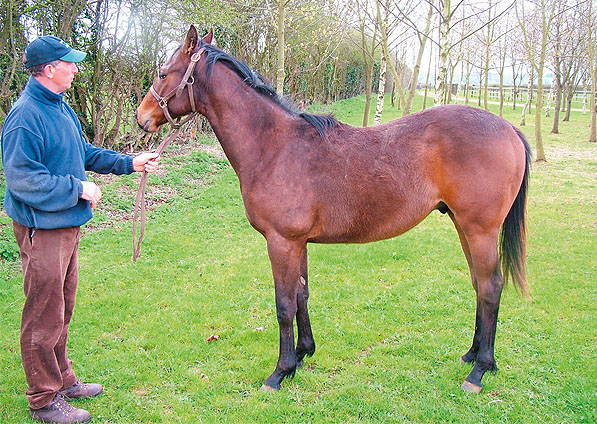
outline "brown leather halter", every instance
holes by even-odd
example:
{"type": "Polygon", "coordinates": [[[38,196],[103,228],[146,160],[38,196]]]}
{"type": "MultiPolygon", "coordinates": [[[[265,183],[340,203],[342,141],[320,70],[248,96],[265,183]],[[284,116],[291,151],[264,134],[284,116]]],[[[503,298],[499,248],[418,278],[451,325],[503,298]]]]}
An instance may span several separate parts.
{"type": "Polygon", "coordinates": [[[196,109],[193,90],[194,78],[193,74],[195,66],[201,58],[201,54],[205,51],[205,46],[191,56],[191,61],[179,85],[164,96],[161,96],[155,89],[153,85],[150,87],[150,91],[157,101],[166,118],[173,128],[177,129],[189,121],[198,113],[196,109]],[[180,117],[176,122],[171,116],[168,110],[168,101],[172,98],[178,95],[183,91],[185,87],[187,87],[192,111],[193,112],[180,122],[180,117]]]}
{"type": "MultiPolygon", "coordinates": [[[[193,73],[196,65],[201,58],[201,55],[205,50],[204,46],[191,56],[191,61],[179,85],[163,97],[159,95],[152,85],[150,91],[156,99],[164,114],[172,127],[156,150],[156,153],[161,154],[166,148],[177,136],[182,126],[197,115],[193,91],[194,78],[193,73]],[[182,122],[179,117],[176,122],[170,115],[167,104],[169,100],[182,92],[187,86],[192,112],[182,122]]],[[[140,250],[145,230],[145,212],[146,208],[145,193],[148,174],[144,172],[141,179],[136,199],[133,220],[133,260],[135,263],[140,254],[140,250]],[[139,238],[136,237],[137,230],[136,224],[140,212],[141,228],[139,238]]]]}

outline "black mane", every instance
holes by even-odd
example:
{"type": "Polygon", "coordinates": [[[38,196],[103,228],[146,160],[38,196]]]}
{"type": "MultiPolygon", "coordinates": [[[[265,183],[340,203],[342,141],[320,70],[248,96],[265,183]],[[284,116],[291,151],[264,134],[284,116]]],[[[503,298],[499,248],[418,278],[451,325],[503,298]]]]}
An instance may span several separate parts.
{"type": "Polygon", "coordinates": [[[257,72],[248,67],[245,63],[229,55],[216,47],[209,45],[205,45],[207,56],[207,80],[211,77],[215,63],[219,61],[226,65],[230,69],[234,71],[242,78],[244,83],[259,93],[269,98],[285,110],[290,113],[298,115],[314,127],[321,136],[325,137],[329,132],[335,128],[338,122],[332,115],[317,115],[297,111],[288,100],[281,98],[272,87],[267,84],[264,77],[257,72]]]}

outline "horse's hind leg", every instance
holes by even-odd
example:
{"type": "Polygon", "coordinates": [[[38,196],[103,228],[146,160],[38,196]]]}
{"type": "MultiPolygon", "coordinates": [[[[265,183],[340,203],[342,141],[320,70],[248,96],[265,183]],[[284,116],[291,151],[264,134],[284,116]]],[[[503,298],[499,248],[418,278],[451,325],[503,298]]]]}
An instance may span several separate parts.
{"type": "Polygon", "coordinates": [[[297,310],[297,298],[302,256],[307,244],[287,240],[276,234],[268,235],[267,240],[268,253],[270,258],[274,280],[277,316],[280,334],[279,357],[275,370],[263,384],[262,389],[266,391],[279,390],[281,381],[286,377],[292,377],[296,369],[296,355],[294,341],[294,332],[293,325],[297,310]]]}
{"type": "Polygon", "coordinates": [[[307,250],[305,247],[301,259],[300,275],[297,294],[297,312],[296,316],[298,335],[296,349],[296,355],[297,367],[301,367],[304,356],[312,356],[315,351],[315,344],[310,323],[307,304],[309,296],[308,277],[307,254],[307,250]]]}
{"type": "Polygon", "coordinates": [[[486,371],[492,371],[497,369],[494,356],[494,346],[499,304],[504,281],[500,269],[497,247],[498,230],[488,232],[477,227],[475,232],[468,231],[466,238],[470,251],[474,277],[476,281],[477,303],[477,319],[473,346],[469,352],[471,357],[476,356],[473,369],[461,387],[465,390],[472,391],[477,393],[481,391],[482,385],[481,380],[486,371]]]}
{"type": "MultiPolygon", "coordinates": [[[[458,234],[461,244],[464,253],[469,267],[473,288],[477,294],[477,283],[472,262],[470,249],[464,232],[454,215],[452,211],[447,211],[448,214],[453,222],[458,234]]],[[[480,337],[479,328],[479,305],[477,300],[476,316],[474,333],[472,345],[468,352],[461,357],[461,361],[464,363],[474,363],[476,359],[479,348],[480,337]]]]}

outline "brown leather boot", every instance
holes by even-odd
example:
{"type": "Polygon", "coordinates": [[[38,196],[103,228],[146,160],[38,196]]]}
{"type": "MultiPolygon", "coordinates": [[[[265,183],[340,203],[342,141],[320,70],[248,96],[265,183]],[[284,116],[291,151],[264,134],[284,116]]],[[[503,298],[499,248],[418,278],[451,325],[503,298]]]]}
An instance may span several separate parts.
{"type": "Polygon", "coordinates": [[[74,408],[74,407],[67,403],[65,398],[59,391],[52,401],[43,408],[39,409],[30,409],[30,414],[33,419],[48,423],[85,423],[91,420],[91,414],[86,410],[74,408]]]}
{"type": "Polygon", "coordinates": [[[65,389],[58,391],[70,399],[81,398],[85,398],[97,396],[103,392],[103,387],[99,384],[87,384],[77,381],[75,384],[65,389]]]}

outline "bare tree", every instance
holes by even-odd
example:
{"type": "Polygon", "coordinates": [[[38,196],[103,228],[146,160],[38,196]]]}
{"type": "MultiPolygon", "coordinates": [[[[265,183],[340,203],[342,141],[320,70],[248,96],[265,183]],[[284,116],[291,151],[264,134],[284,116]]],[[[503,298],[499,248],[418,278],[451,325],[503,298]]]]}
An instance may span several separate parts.
{"type": "MultiPolygon", "coordinates": [[[[499,79],[499,116],[503,116],[503,110],[505,97],[504,88],[504,82],[506,65],[509,57],[509,52],[512,47],[512,43],[508,40],[513,36],[514,26],[510,18],[510,13],[506,13],[503,19],[496,21],[494,25],[488,26],[492,28],[491,37],[488,36],[488,41],[491,41],[490,61],[492,68],[498,73],[499,79]]],[[[484,104],[487,109],[487,87],[485,91],[484,104]]],[[[513,75],[513,83],[516,87],[516,75],[513,75]]]]}
{"type": "MultiPolygon", "coordinates": [[[[404,116],[412,113],[412,102],[416,93],[417,85],[422,59],[427,41],[431,30],[431,25],[434,8],[430,3],[426,18],[418,14],[420,3],[410,0],[404,1],[397,1],[391,5],[386,1],[387,12],[393,15],[396,19],[396,24],[400,23],[413,30],[418,45],[411,47],[417,51],[410,80],[406,85],[408,94],[404,96],[404,91],[399,88],[397,93],[402,94],[401,100],[404,105],[402,115],[404,116]],[[424,27],[420,29],[418,23],[422,20],[424,23],[424,27]]],[[[397,77],[393,69],[391,69],[394,76],[397,77]]]]}
{"type": "MultiPolygon", "coordinates": [[[[552,37],[553,65],[554,77],[550,94],[550,99],[554,99],[555,103],[554,108],[554,118],[551,133],[555,134],[559,134],[559,122],[562,94],[562,58],[563,54],[562,37],[562,29],[564,17],[565,15],[564,10],[566,7],[566,0],[557,0],[557,12],[553,24],[552,37]]],[[[546,111],[546,116],[549,116],[549,105],[546,111]]]]}
{"type": "Polygon", "coordinates": [[[277,18],[277,56],[276,87],[278,94],[282,96],[284,93],[285,67],[285,49],[286,45],[285,38],[285,11],[288,4],[288,0],[277,0],[278,11],[277,18]]]}
{"type": "Polygon", "coordinates": [[[448,57],[450,49],[450,38],[451,21],[457,9],[462,3],[457,3],[456,7],[453,9],[451,5],[451,0],[439,0],[441,10],[440,8],[439,47],[439,59],[438,72],[436,77],[435,92],[435,96],[434,98],[435,104],[444,104],[448,62],[448,57]]]}
{"type": "Polygon", "coordinates": [[[493,17],[496,13],[494,5],[492,4],[492,0],[488,0],[488,4],[489,6],[487,10],[488,16],[486,30],[486,35],[484,41],[485,49],[484,72],[486,76],[484,80],[483,99],[483,105],[485,110],[488,110],[488,98],[489,70],[490,58],[492,50],[492,45],[495,41],[495,23],[493,17]]]}
{"type": "Polygon", "coordinates": [[[493,15],[488,22],[476,18],[486,12],[490,7],[479,8],[474,2],[466,3],[462,0],[453,5],[451,0],[437,0],[438,4],[435,4],[435,0],[426,0],[428,4],[431,4],[436,10],[439,16],[439,34],[438,41],[434,41],[439,47],[438,69],[436,79],[435,104],[444,104],[447,100],[446,84],[448,83],[449,63],[449,57],[451,50],[457,46],[465,39],[482,30],[504,15],[512,7],[514,3],[509,4],[500,12],[493,15]],[[476,27],[471,27],[469,32],[463,32],[456,34],[453,28],[472,19],[476,19],[478,23],[476,27]],[[466,11],[462,11],[460,15],[456,15],[460,8],[466,8],[466,11]]]}
{"type": "Polygon", "coordinates": [[[526,126],[526,118],[527,110],[530,114],[532,108],[532,104],[534,88],[534,82],[535,76],[534,69],[532,66],[530,67],[529,80],[527,86],[527,98],[524,106],[521,113],[521,117],[520,126],[526,126]]]}
{"type": "MultiPolygon", "coordinates": [[[[429,60],[428,67],[426,75],[426,79],[424,91],[424,96],[423,100],[422,109],[423,111],[426,107],[426,106],[428,95],[429,84],[431,72],[432,60],[429,60]]],[[[431,46],[430,50],[433,51],[433,46],[431,46]]]]}
{"type": "Polygon", "coordinates": [[[597,142],[597,106],[596,102],[597,90],[597,38],[594,33],[597,29],[597,25],[595,22],[597,19],[597,5],[594,4],[596,0],[589,0],[588,12],[585,17],[586,21],[587,37],[588,66],[590,71],[591,86],[590,95],[590,109],[591,113],[589,142],[597,142]]]}
{"type": "Polygon", "coordinates": [[[25,78],[24,74],[17,72],[21,69],[22,63],[22,52],[26,43],[24,26],[19,22],[19,18],[24,12],[27,5],[24,0],[11,0],[7,1],[3,0],[0,4],[0,122],[2,122],[10,107],[12,99],[18,95],[22,87],[25,78]]]}
{"type": "Polygon", "coordinates": [[[562,65],[563,72],[562,73],[563,99],[563,108],[565,111],[565,115],[562,121],[569,121],[572,108],[572,102],[575,92],[578,88],[584,74],[584,61],[580,60],[578,55],[579,51],[582,47],[583,43],[570,42],[567,47],[572,48],[564,55],[562,65]]]}
{"type": "Polygon", "coordinates": [[[358,21],[359,30],[361,41],[360,46],[362,53],[362,57],[365,68],[365,108],[363,118],[363,126],[368,126],[370,109],[371,104],[375,57],[379,42],[377,36],[378,34],[377,15],[373,16],[369,8],[370,5],[368,0],[354,0],[355,11],[358,21]]]}
{"type": "Polygon", "coordinates": [[[556,13],[557,0],[537,0],[531,12],[527,11],[527,7],[525,2],[517,2],[516,10],[519,24],[523,33],[525,47],[526,47],[531,65],[537,74],[537,94],[536,99],[535,124],[536,161],[546,161],[543,145],[541,129],[541,118],[543,103],[543,77],[547,52],[549,30],[556,13]],[[536,39],[532,40],[532,33],[536,34],[536,39]]]}
{"type": "Polygon", "coordinates": [[[380,74],[379,79],[377,99],[376,112],[374,118],[374,125],[380,125],[384,106],[384,100],[386,80],[387,60],[385,54],[382,52],[380,67],[380,74]]]}
{"type": "Polygon", "coordinates": [[[377,105],[374,120],[375,125],[381,124],[381,116],[383,111],[386,80],[386,73],[389,66],[393,76],[396,89],[401,100],[404,96],[401,84],[400,85],[401,78],[396,69],[391,59],[389,48],[389,6],[389,0],[380,0],[376,0],[376,23],[379,30],[381,41],[381,46],[380,75],[378,87],[377,105]],[[382,6],[382,1],[385,3],[382,6]]]}

